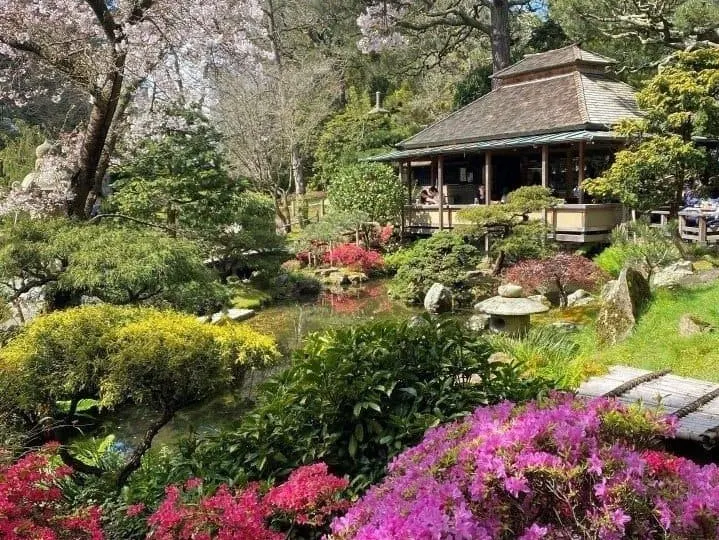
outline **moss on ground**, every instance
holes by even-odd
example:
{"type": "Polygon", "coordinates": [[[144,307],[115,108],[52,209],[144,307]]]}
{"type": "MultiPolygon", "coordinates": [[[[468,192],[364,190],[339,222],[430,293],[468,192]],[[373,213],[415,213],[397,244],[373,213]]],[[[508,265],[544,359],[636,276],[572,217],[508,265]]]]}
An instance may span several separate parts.
{"type": "Polygon", "coordinates": [[[593,336],[593,328],[589,328],[578,338],[583,342],[581,356],[586,364],[615,365],[626,365],[651,370],[670,368],[675,374],[719,382],[719,283],[699,287],[657,291],[647,308],[641,316],[632,336],[621,344],[604,349],[599,349],[593,336]],[[690,314],[715,326],[717,331],[686,337],[680,336],[678,330],[680,317],[685,314],[690,314]]]}

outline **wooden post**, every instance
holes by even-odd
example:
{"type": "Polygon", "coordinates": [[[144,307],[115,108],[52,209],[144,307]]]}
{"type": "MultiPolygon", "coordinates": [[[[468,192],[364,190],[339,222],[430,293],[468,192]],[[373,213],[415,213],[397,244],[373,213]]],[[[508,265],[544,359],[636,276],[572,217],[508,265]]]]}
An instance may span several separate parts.
{"type": "MultiPolygon", "coordinates": [[[[541,184],[543,188],[549,188],[549,145],[545,144],[542,147],[541,177],[541,184]]],[[[546,227],[548,220],[548,214],[545,208],[542,213],[544,222],[546,227]]],[[[553,224],[556,217],[556,208],[553,213],[553,224]]],[[[553,231],[554,236],[556,236],[556,230],[553,231]]]]}
{"type": "Polygon", "coordinates": [[[698,215],[698,226],[699,230],[698,235],[698,240],[701,245],[706,244],[707,240],[707,224],[705,215],[698,215]]]}
{"type": "Polygon", "coordinates": [[[404,233],[407,226],[407,213],[406,208],[409,207],[409,214],[411,220],[411,206],[413,205],[412,196],[412,183],[410,180],[410,162],[399,162],[399,179],[402,184],[407,187],[408,199],[406,204],[402,205],[401,214],[400,237],[404,239],[404,233]]]}
{"type": "Polygon", "coordinates": [[[492,166],[492,155],[491,151],[485,152],[484,174],[485,196],[485,204],[487,205],[491,204],[492,196],[493,173],[492,166]]]}
{"type": "Polygon", "coordinates": [[[437,160],[437,183],[439,203],[439,229],[441,232],[444,228],[444,156],[440,155],[437,160]]]}
{"type": "Polygon", "coordinates": [[[584,192],[582,188],[582,185],[585,179],[584,175],[585,161],[585,141],[580,141],[578,144],[578,202],[583,205],[584,201],[584,192]]]}

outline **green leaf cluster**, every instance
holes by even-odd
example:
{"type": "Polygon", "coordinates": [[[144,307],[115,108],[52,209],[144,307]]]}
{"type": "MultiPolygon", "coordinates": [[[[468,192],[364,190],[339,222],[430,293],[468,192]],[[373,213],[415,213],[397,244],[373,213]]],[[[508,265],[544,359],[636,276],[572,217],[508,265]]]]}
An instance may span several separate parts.
{"type": "Polygon", "coordinates": [[[221,476],[232,478],[246,474],[252,478],[282,477],[299,465],[323,460],[337,473],[351,475],[354,489],[361,489],[381,477],[389,460],[403,449],[417,442],[427,428],[468,413],[478,405],[492,403],[505,399],[522,399],[536,395],[543,383],[522,379],[518,365],[488,362],[491,350],[484,341],[468,333],[459,322],[424,318],[414,322],[377,322],[313,335],[294,356],[292,366],[263,385],[258,395],[257,406],[236,429],[217,438],[204,440],[195,450],[195,456],[207,469],[223,470],[221,476]],[[477,376],[482,383],[470,382],[477,376]]]}
{"type": "Polygon", "coordinates": [[[478,248],[466,242],[462,236],[449,232],[439,232],[431,237],[417,242],[410,248],[405,256],[394,256],[399,264],[396,275],[390,284],[389,291],[391,295],[407,303],[421,303],[432,284],[438,282],[452,289],[455,302],[461,304],[471,301],[470,285],[466,277],[467,271],[476,270],[482,259],[482,254],[478,248]]]}
{"type": "Polygon", "coordinates": [[[220,135],[203,115],[195,109],[171,111],[161,135],[142,140],[112,172],[114,194],[106,204],[107,210],[170,227],[177,234],[200,242],[206,252],[223,259],[242,260],[247,251],[275,249],[282,245],[281,238],[276,234],[274,202],[268,197],[248,190],[246,183],[228,174],[220,135]]]}
{"type": "Polygon", "coordinates": [[[338,170],[328,190],[329,199],[333,208],[345,212],[363,212],[367,214],[370,221],[382,224],[398,222],[406,197],[405,189],[391,166],[385,164],[371,163],[361,163],[343,167],[338,170]]]}
{"type": "Polygon", "coordinates": [[[16,420],[28,429],[47,416],[53,418],[67,413],[67,403],[88,399],[96,400],[102,407],[112,409],[127,402],[174,410],[202,399],[231,384],[241,381],[247,369],[269,365],[279,357],[274,340],[241,325],[211,325],[198,321],[196,317],[169,311],[125,306],[97,305],[70,309],[39,317],[23,328],[0,352],[0,391],[5,395],[0,408],[4,412],[17,415],[16,420]]]}
{"type": "Polygon", "coordinates": [[[701,180],[707,164],[707,153],[692,142],[687,142],[677,135],[659,136],[648,138],[626,150],[617,153],[613,165],[600,177],[586,180],[582,188],[592,195],[602,198],[617,199],[624,204],[639,211],[649,211],[670,203],[678,204],[685,186],[701,180]]]}
{"type": "Polygon", "coordinates": [[[682,255],[672,240],[671,231],[666,228],[656,228],[643,221],[639,221],[618,226],[612,233],[611,245],[594,258],[594,262],[601,268],[616,278],[625,266],[633,266],[643,269],[649,277],[656,269],[681,259],[682,255]]]}
{"type": "Polygon", "coordinates": [[[679,207],[684,187],[699,185],[709,179],[716,164],[711,161],[705,149],[694,142],[694,136],[711,137],[719,134],[719,49],[710,48],[678,53],[648,82],[636,98],[646,115],[641,121],[623,122],[616,129],[633,140],[629,148],[617,153],[614,164],[601,177],[586,180],[583,189],[597,197],[615,199],[637,210],[646,211],[668,204],[679,207]]]}
{"type": "Polygon", "coordinates": [[[201,252],[194,243],[171,237],[159,231],[105,224],[80,224],[61,219],[48,220],[21,220],[16,223],[8,223],[0,231],[0,282],[8,284],[6,294],[11,295],[20,293],[31,286],[50,285],[59,307],[79,301],[81,295],[95,296],[106,302],[116,304],[152,303],[175,306],[188,311],[206,311],[221,307],[228,294],[216,280],[216,276],[204,265],[201,252]]]}
{"type": "MultiPolygon", "coordinates": [[[[331,186],[342,169],[356,164],[359,159],[373,155],[383,151],[389,151],[393,145],[411,135],[414,127],[409,119],[393,112],[379,113],[371,113],[373,106],[368,93],[364,93],[353,88],[349,90],[347,102],[343,110],[331,118],[325,125],[318,139],[315,155],[315,181],[321,186],[331,186]]],[[[401,100],[402,91],[401,89],[387,100],[384,106],[394,110],[394,105],[401,100]]]]}
{"type": "Polygon", "coordinates": [[[556,251],[556,245],[547,239],[548,229],[542,220],[530,219],[530,215],[555,206],[560,203],[561,199],[553,197],[550,190],[541,186],[524,186],[508,194],[506,204],[476,206],[460,211],[460,218],[467,224],[459,227],[457,231],[474,236],[484,236],[489,233],[494,237],[490,247],[493,257],[503,253],[507,262],[514,263],[524,259],[537,259],[547,257],[556,251]]]}

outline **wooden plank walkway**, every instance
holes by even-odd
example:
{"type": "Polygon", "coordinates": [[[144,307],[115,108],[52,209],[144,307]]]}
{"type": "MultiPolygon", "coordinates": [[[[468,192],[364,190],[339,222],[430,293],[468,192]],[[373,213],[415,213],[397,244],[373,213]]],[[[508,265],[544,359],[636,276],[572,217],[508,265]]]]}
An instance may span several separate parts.
{"type": "Polygon", "coordinates": [[[625,366],[612,366],[606,375],[591,378],[578,388],[577,395],[585,397],[613,397],[626,404],[640,403],[651,409],[656,409],[667,415],[675,415],[678,419],[677,438],[699,442],[709,449],[719,444],[719,384],[706,381],[673,375],[667,370],[654,372],[625,366]]]}

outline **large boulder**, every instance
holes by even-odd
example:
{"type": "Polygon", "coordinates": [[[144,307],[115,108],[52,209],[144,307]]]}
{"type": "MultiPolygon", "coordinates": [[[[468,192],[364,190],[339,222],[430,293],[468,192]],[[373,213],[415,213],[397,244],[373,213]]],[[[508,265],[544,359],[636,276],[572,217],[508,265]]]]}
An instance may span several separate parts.
{"type": "Polygon", "coordinates": [[[656,288],[667,287],[673,287],[681,284],[686,277],[694,275],[694,269],[692,261],[681,260],[657,271],[651,278],[651,285],[656,288]]]}
{"type": "Polygon", "coordinates": [[[640,272],[633,268],[624,268],[617,280],[609,282],[602,291],[602,303],[596,323],[597,332],[600,342],[606,345],[613,345],[626,339],[634,328],[639,313],[650,298],[649,284],[640,272]]]}
{"type": "Polygon", "coordinates": [[[424,306],[427,311],[432,314],[439,314],[451,312],[453,303],[451,289],[440,283],[434,283],[426,294],[424,301],[424,306]]]}

